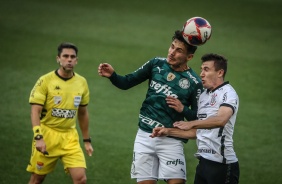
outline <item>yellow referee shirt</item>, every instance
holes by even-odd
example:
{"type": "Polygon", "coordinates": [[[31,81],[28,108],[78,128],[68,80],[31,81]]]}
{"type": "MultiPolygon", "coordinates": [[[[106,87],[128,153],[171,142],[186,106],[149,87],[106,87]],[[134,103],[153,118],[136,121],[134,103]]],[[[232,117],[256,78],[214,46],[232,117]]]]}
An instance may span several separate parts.
{"type": "Polygon", "coordinates": [[[44,106],[41,115],[41,123],[55,130],[60,131],[68,131],[68,129],[75,128],[76,122],[77,111],[79,106],[83,106],[89,104],[89,90],[87,82],[85,78],[76,73],[75,73],[73,77],[69,79],[64,79],[59,76],[56,71],[52,71],[40,77],[33,88],[30,95],[29,102],[31,104],[38,104],[44,106]]]}

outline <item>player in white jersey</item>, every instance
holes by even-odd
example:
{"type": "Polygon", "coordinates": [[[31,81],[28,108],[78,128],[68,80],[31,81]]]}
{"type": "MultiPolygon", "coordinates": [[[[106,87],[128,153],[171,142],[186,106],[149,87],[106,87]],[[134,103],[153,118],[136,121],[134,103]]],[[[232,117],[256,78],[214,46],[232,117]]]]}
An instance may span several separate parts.
{"type": "Polygon", "coordinates": [[[194,184],[221,184],[230,183],[235,184],[239,183],[239,166],[238,159],[233,148],[233,136],[235,123],[239,105],[239,99],[237,93],[228,82],[224,82],[224,78],[227,70],[227,59],[222,56],[215,54],[205,54],[202,58],[201,74],[200,75],[205,91],[200,96],[198,103],[198,120],[186,122],[181,121],[173,123],[175,128],[168,128],[158,127],[153,130],[152,137],[165,136],[172,136],[184,138],[197,138],[197,144],[198,150],[195,156],[199,159],[199,163],[196,169],[195,179],[194,184]]]}

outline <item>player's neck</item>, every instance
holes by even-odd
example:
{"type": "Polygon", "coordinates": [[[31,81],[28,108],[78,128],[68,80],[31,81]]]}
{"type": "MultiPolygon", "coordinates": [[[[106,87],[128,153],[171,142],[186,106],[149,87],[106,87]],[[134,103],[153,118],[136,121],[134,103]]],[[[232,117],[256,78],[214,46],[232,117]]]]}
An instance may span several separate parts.
{"type": "Polygon", "coordinates": [[[73,77],[74,74],[72,70],[64,70],[61,68],[59,68],[58,71],[59,76],[63,78],[69,78],[73,77]]]}
{"type": "Polygon", "coordinates": [[[218,79],[218,80],[214,82],[212,86],[209,90],[212,91],[220,87],[224,84],[224,80],[222,79],[218,79]]]}
{"type": "Polygon", "coordinates": [[[189,69],[190,69],[190,67],[186,65],[181,65],[175,66],[171,65],[171,68],[176,71],[179,72],[183,72],[189,69]]]}

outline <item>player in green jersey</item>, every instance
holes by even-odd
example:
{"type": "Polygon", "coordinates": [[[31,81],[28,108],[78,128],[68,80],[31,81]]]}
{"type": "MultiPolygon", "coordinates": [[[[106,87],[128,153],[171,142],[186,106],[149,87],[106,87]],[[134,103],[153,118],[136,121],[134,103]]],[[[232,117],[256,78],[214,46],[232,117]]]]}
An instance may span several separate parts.
{"type": "Polygon", "coordinates": [[[80,146],[78,133],[76,127],[76,119],[78,119],[79,125],[82,133],[85,149],[90,157],[93,151],[89,134],[89,119],[87,105],[89,102],[89,91],[86,79],[73,71],[78,59],[77,54],[78,50],[76,46],[70,43],[61,43],[58,48],[57,62],[61,65],[57,70],[47,73],[39,78],[31,92],[29,102],[31,105],[31,121],[34,134],[34,138],[32,144],[32,152],[30,162],[27,167],[27,171],[31,173],[29,184],[38,184],[43,182],[47,174],[53,171],[58,160],[61,159],[66,172],[70,173],[74,184],[86,184],[86,174],[85,170],[86,166],[84,154],[80,146]]]}
{"type": "Polygon", "coordinates": [[[170,184],[184,184],[186,179],[186,166],[185,157],[183,151],[183,142],[187,142],[187,139],[181,139],[173,137],[163,137],[155,139],[150,138],[153,128],[158,127],[173,127],[174,121],[180,121],[185,119],[190,120],[196,119],[197,111],[197,100],[203,89],[201,81],[197,74],[187,64],[193,57],[197,47],[189,45],[183,38],[181,31],[176,31],[172,38],[172,42],[169,48],[167,57],[163,58],[157,57],[150,60],[134,72],[123,76],[118,75],[110,64],[106,63],[101,63],[98,68],[98,72],[100,76],[109,78],[113,85],[121,89],[125,90],[135,86],[147,80],[149,81],[148,92],[140,110],[139,119],[139,129],[136,136],[134,147],[134,152],[131,173],[131,177],[136,179],[138,184],[154,184],[159,180],[165,180],[170,184]]]}

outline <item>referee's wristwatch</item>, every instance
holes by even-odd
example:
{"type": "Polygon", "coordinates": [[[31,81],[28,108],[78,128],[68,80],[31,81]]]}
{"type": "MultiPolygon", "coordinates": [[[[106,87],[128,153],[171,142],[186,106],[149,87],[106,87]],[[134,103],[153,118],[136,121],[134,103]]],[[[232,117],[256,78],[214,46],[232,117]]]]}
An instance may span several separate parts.
{"type": "Polygon", "coordinates": [[[43,135],[38,134],[33,138],[36,140],[41,140],[43,137],[43,135]]]}
{"type": "Polygon", "coordinates": [[[89,139],[83,139],[83,142],[87,142],[91,143],[91,137],[87,138],[89,139]]]}

